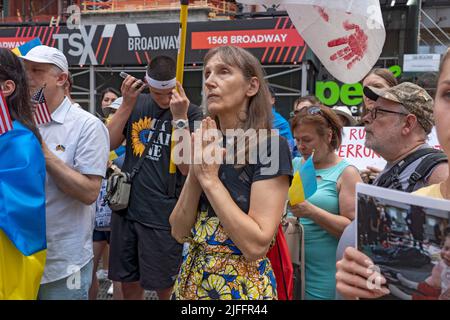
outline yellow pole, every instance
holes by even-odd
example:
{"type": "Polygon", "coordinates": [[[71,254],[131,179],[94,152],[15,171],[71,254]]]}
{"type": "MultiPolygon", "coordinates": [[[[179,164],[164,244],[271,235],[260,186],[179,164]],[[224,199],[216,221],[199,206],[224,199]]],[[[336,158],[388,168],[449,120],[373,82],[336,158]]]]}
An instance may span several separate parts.
{"type": "MultiPolygon", "coordinates": [[[[180,0],[181,7],[180,10],[180,18],[179,41],[179,47],[178,52],[177,59],[176,80],[182,84],[183,84],[184,66],[185,56],[186,42],[187,26],[188,8],[189,0],[180,0]]],[[[173,135],[174,129],[172,129],[171,154],[170,161],[169,174],[176,174],[176,167],[173,161],[173,151],[175,146],[175,142],[173,139],[173,135]]]]}
{"type": "Polygon", "coordinates": [[[178,51],[177,62],[176,79],[183,85],[184,64],[185,58],[186,40],[187,28],[188,6],[188,0],[181,0],[180,19],[179,40],[180,42],[178,51]]]}

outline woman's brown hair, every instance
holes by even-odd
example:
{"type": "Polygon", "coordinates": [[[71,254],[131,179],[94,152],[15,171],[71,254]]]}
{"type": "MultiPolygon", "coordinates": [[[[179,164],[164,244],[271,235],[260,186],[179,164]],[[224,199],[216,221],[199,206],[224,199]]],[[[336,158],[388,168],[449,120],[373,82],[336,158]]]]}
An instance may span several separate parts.
{"type": "Polygon", "coordinates": [[[368,73],[364,79],[373,74],[378,76],[386,81],[390,88],[391,87],[395,86],[398,84],[398,80],[397,79],[392,72],[392,71],[386,68],[374,68],[368,73]]]}
{"type": "Polygon", "coordinates": [[[313,106],[302,108],[300,112],[293,118],[291,128],[292,126],[292,133],[299,126],[307,124],[313,125],[316,129],[317,134],[322,137],[325,137],[327,134],[327,130],[331,129],[332,133],[332,137],[330,143],[330,150],[336,150],[340,147],[342,140],[342,130],[343,126],[341,121],[339,118],[330,108],[320,105],[318,106],[313,106]]]}
{"type": "Polygon", "coordinates": [[[32,112],[32,105],[25,70],[22,62],[10,49],[0,48],[0,82],[11,80],[15,83],[15,91],[9,96],[5,98],[12,120],[16,120],[33,132],[40,142],[41,140],[41,136],[34,122],[32,112]]]}
{"type": "Polygon", "coordinates": [[[320,103],[320,102],[315,96],[309,95],[307,96],[300,97],[295,100],[293,105],[293,109],[295,109],[297,105],[303,102],[307,101],[311,103],[313,105],[319,105],[320,103]]]}

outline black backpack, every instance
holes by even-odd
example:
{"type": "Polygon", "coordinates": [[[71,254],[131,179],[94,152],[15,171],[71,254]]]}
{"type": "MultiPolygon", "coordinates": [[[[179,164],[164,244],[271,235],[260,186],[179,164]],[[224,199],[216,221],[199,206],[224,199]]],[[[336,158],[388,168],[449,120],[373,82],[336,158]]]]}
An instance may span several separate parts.
{"type": "Polygon", "coordinates": [[[424,148],[416,151],[409,155],[404,159],[400,161],[378,179],[376,185],[382,187],[400,190],[410,193],[410,192],[415,191],[415,187],[417,182],[427,177],[433,168],[437,165],[444,162],[448,162],[448,158],[442,151],[432,148],[424,148]],[[408,186],[404,191],[399,180],[400,174],[412,163],[422,157],[424,157],[411,175],[408,180],[408,186]]]}

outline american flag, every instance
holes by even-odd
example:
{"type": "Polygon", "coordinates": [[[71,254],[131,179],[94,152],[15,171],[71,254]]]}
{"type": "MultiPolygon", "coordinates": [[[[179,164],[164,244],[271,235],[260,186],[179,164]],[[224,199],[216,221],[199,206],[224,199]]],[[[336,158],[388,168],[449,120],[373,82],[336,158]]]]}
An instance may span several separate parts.
{"type": "Polygon", "coordinates": [[[34,118],[36,125],[42,125],[50,122],[51,121],[51,117],[44,95],[44,88],[46,87],[43,87],[40,89],[33,95],[32,100],[33,103],[35,108],[34,113],[34,118]]]}
{"type": "Polygon", "coordinates": [[[6,103],[6,101],[1,90],[0,91],[0,135],[1,135],[12,129],[12,123],[9,112],[8,107],[6,103]]]}

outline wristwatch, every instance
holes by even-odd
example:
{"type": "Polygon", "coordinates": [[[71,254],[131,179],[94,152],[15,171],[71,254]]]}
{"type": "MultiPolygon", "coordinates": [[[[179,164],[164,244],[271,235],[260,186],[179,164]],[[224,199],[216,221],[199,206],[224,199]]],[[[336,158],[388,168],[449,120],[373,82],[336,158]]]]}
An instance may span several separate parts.
{"type": "Polygon", "coordinates": [[[188,120],[183,119],[180,119],[176,120],[172,120],[172,125],[174,128],[175,129],[184,129],[189,127],[189,124],[188,120]]]}

